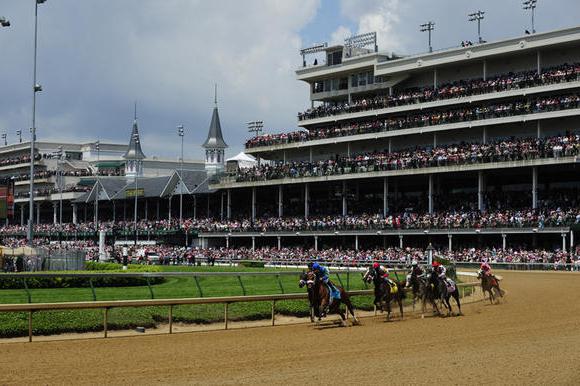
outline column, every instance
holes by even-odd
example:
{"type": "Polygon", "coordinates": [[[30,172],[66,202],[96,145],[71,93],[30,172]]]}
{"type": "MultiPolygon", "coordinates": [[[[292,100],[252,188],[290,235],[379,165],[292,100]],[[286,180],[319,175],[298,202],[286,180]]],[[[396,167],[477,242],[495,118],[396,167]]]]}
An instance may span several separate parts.
{"type": "Polygon", "coordinates": [[[388,153],[392,153],[392,140],[390,137],[388,140],[388,153]]]}
{"type": "Polygon", "coordinates": [[[312,164],[313,160],[313,154],[312,145],[309,149],[309,160],[312,164]]]}
{"type": "Polygon", "coordinates": [[[452,234],[449,234],[448,237],[448,251],[451,252],[452,250],[452,236],[453,238],[452,234]]]}
{"type": "Polygon", "coordinates": [[[281,248],[281,236],[277,236],[277,245],[279,251],[281,248]]]}
{"type": "Polygon", "coordinates": [[[567,233],[563,233],[561,234],[562,238],[562,251],[565,252],[567,251],[566,246],[566,239],[567,233]]]}
{"type": "Polygon", "coordinates": [[[77,205],[78,204],[74,203],[72,205],[72,220],[73,224],[77,224],[77,205]]]}
{"type": "Polygon", "coordinates": [[[40,224],[40,203],[37,203],[36,206],[37,211],[36,216],[36,224],[40,224]]]}
{"type": "Polygon", "coordinates": [[[286,161],[286,152],[284,149],[283,154],[283,162],[285,165],[286,161]]]}
{"type": "Polygon", "coordinates": [[[160,199],[157,199],[156,204],[156,220],[159,220],[160,218],[160,199]]]}
{"type": "Polygon", "coordinates": [[[388,212],[388,177],[384,177],[383,180],[383,218],[385,218],[387,216],[388,212]]]}
{"type": "Polygon", "coordinates": [[[231,218],[231,189],[227,189],[227,207],[226,211],[227,219],[230,220],[231,218]]]}
{"type": "MultiPolygon", "coordinates": [[[[23,226],[24,226],[24,220],[25,204],[21,204],[20,207],[20,225],[23,226]]],[[[75,204],[74,204],[72,205],[77,205],[75,204]]]]}
{"type": "Polygon", "coordinates": [[[539,120],[537,120],[537,138],[541,138],[541,121],[539,120]]]}
{"type": "Polygon", "coordinates": [[[220,197],[220,221],[223,221],[224,217],[224,194],[225,193],[221,192],[220,197]]]}
{"type": "MultiPolygon", "coordinates": [[[[113,199],[112,201],[112,210],[113,222],[116,222],[116,203],[113,199]]],[[[158,217],[157,218],[158,220],[158,217]]]]}
{"type": "Polygon", "coordinates": [[[570,230],[570,252],[573,253],[574,251],[575,244],[574,243],[574,231],[572,230],[570,230]]]}
{"type": "Polygon", "coordinates": [[[504,250],[505,252],[506,246],[506,241],[507,235],[505,234],[500,235],[502,236],[502,250],[504,250]]]}
{"type": "Polygon", "coordinates": [[[255,249],[255,236],[252,236],[252,251],[256,250],[255,249]]]}
{"type": "Polygon", "coordinates": [[[307,219],[309,215],[309,184],[307,183],[305,183],[304,188],[304,217],[307,219]]]}
{"type": "Polygon", "coordinates": [[[229,236],[226,236],[226,248],[230,249],[229,248],[229,236]]]}
{"type": "Polygon", "coordinates": [[[433,136],[433,147],[437,147],[437,133],[434,133],[433,136]]]}
{"type": "Polygon", "coordinates": [[[433,175],[431,174],[429,175],[428,186],[428,208],[429,214],[432,214],[434,210],[433,201],[433,175]]]}
{"type": "Polygon", "coordinates": [[[486,60],[483,60],[483,72],[482,77],[484,81],[487,80],[487,64],[486,60]]]}
{"type": "Polygon", "coordinates": [[[148,204],[149,200],[147,199],[145,199],[145,219],[148,220],[148,204]]]}
{"type": "Polygon", "coordinates": [[[193,195],[193,202],[194,200],[193,207],[193,218],[196,219],[197,215],[197,196],[195,195],[193,195]]]}
{"type": "Polygon", "coordinates": [[[538,197],[537,193],[538,175],[538,171],[537,167],[533,167],[532,170],[532,208],[535,209],[537,208],[537,201],[538,197]]]}
{"type": "Polygon", "coordinates": [[[350,146],[350,142],[347,142],[347,155],[349,158],[351,153],[350,146]]]}
{"type": "Polygon", "coordinates": [[[347,192],[346,181],[342,181],[342,215],[344,218],[347,214],[347,192]]]}
{"type": "Polygon", "coordinates": [[[542,72],[541,67],[541,54],[539,50],[537,52],[537,72],[539,76],[542,72]]]}
{"type": "Polygon", "coordinates": [[[84,208],[84,221],[86,224],[87,220],[87,206],[85,203],[83,210],[84,208]]]}
{"type": "Polygon", "coordinates": [[[402,249],[403,249],[403,235],[401,235],[403,234],[399,235],[399,248],[402,249]]]}
{"type": "Polygon", "coordinates": [[[318,236],[314,236],[314,247],[315,251],[318,251],[318,236]]]}
{"type": "Polygon", "coordinates": [[[168,219],[170,223],[172,219],[172,196],[171,194],[168,198],[168,219]]]}
{"type": "Polygon", "coordinates": [[[358,251],[359,249],[359,236],[357,235],[355,235],[355,250],[358,251]]]}
{"type": "Polygon", "coordinates": [[[484,180],[484,176],[482,171],[478,171],[478,210],[481,211],[485,210],[484,206],[484,196],[485,188],[484,184],[485,184],[484,180]]]}
{"type": "Polygon", "coordinates": [[[433,85],[434,89],[437,89],[437,82],[438,84],[437,77],[437,69],[434,69],[433,74],[433,85]]]}
{"type": "Polygon", "coordinates": [[[256,187],[252,187],[251,203],[251,217],[252,221],[254,221],[256,217],[256,187]]]}
{"type": "Polygon", "coordinates": [[[278,216],[280,219],[283,215],[283,186],[281,185],[279,185],[278,190],[278,216]]]}
{"type": "Polygon", "coordinates": [[[482,129],[482,142],[483,144],[487,144],[487,127],[484,126],[482,129]]]}
{"type": "Polygon", "coordinates": [[[57,225],[56,224],[58,223],[57,210],[58,206],[56,202],[53,202],[53,224],[57,225]]]}

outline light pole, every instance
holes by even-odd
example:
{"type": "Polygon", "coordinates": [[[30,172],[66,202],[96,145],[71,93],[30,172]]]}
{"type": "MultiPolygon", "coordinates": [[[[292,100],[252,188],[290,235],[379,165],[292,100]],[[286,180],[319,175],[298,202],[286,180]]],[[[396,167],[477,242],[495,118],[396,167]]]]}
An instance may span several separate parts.
{"type": "Polygon", "coordinates": [[[182,223],[182,218],[183,196],[182,192],[183,182],[183,160],[184,154],[183,156],[184,150],[184,126],[182,125],[178,125],[177,127],[178,131],[178,135],[181,139],[181,147],[180,170],[180,187],[179,194],[180,198],[179,219],[179,223],[181,229],[182,223]]]}
{"type": "Polygon", "coordinates": [[[57,168],[58,184],[60,197],[59,200],[59,224],[62,228],[62,204],[63,196],[62,198],[63,190],[63,177],[61,165],[62,165],[63,150],[63,146],[59,146],[57,154],[58,154],[57,163],[57,168]]]}
{"type": "Polygon", "coordinates": [[[11,24],[9,20],[4,17],[0,17],[0,26],[3,27],[9,27],[11,24]]]}
{"type": "Polygon", "coordinates": [[[483,41],[481,37],[481,30],[480,28],[481,22],[484,18],[484,16],[485,12],[480,10],[477,11],[468,15],[468,20],[471,21],[477,21],[478,31],[478,42],[482,44],[483,41]]]}
{"type": "Polygon", "coordinates": [[[37,83],[37,53],[38,31],[38,5],[43,3],[47,0],[35,0],[35,11],[34,34],[34,44],[33,67],[33,95],[32,118],[30,153],[30,181],[29,204],[28,235],[27,234],[29,246],[33,247],[33,241],[34,233],[33,229],[34,209],[34,166],[36,131],[36,93],[42,91],[41,85],[37,83]]]}
{"type": "Polygon", "coordinates": [[[4,142],[4,146],[7,146],[7,133],[3,133],[2,136],[2,138],[4,142]]]}
{"type": "Polygon", "coordinates": [[[532,33],[535,33],[535,27],[534,23],[535,9],[537,5],[537,0],[527,0],[523,1],[523,9],[526,10],[531,10],[532,33]]]}
{"type": "MultiPolygon", "coordinates": [[[[135,182],[134,195],[134,244],[136,247],[138,235],[137,231],[137,206],[138,202],[137,197],[138,182],[139,166],[139,162],[137,158],[137,152],[135,152],[134,157],[135,182]]],[[[139,144],[139,137],[136,132],[134,136],[135,147],[138,148],[139,144]]]]}
{"type": "Polygon", "coordinates": [[[95,217],[94,215],[95,228],[98,233],[99,230],[99,223],[98,225],[99,219],[98,213],[99,207],[99,173],[100,151],[100,142],[98,139],[95,143],[95,148],[97,152],[97,165],[96,182],[95,207],[95,217]]]}
{"type": "MultiPolygon", "coordinates": [[[[252,121],[247,123],[248,128],[248,132],[253,133],[255,137],[257,137],[262,133],[263,129],[263,121],[252,121]]],[[[260,158],[261,157],[257,156],[258,166],[260,166],[260,158]]]]}
{"type": "Polygon", "coordinates": [[[22,143],[22,130],[17,130],[16,133],[19,138],[19,143],[22,143]]]}
{"type": "Polygon", "coordinates": [[[420,31],[423,32],[428,32],[428,42],[429,52],[431,52],[433,51],[431,41],[431,34],[434,29],[435,25],[435,23],[431,21],[428,22],[420,25],[420,31]]]}

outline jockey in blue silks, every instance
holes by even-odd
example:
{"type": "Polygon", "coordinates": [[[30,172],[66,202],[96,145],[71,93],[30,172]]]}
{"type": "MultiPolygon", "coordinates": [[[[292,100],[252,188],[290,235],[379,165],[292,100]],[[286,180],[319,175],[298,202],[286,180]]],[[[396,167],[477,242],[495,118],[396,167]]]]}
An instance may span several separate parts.
{"type": "Polygon", "coordinates": [[[340,292],[334,285],[329,278],[330,273],[328,268],[316,262],[312,266],[313,271],[319,279],[323,281],[328,287],[330,291],[332,297],[336,299],[340,299],[340,292]]]}

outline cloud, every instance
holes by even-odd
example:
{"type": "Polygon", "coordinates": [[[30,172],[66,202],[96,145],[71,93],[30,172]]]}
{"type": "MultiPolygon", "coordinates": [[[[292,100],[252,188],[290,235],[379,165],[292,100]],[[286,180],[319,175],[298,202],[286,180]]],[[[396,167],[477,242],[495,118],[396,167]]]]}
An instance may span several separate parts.
{"type": "MultiPolygon", "coordinates": [[[[222,125],[227,142],[232,146],[232,154],[241,148],[247,135],[245,121],[259,119],[276,130],[296,127],[296,113],[308,102],[308,88],[295,79],[294,71],[300,64],[298,51],[301,46],[300,30],[315,17],[320,0],[272,1],[255,0],[237,1],[136,0],[87,2],[61,0],[46,3],[39,7],[39,51],[38,72],[44,91],[38,98],[38,117],[39,139],[57,138],[71,140],[105,137],[122,142],[128,141],[132,119],[133,101],[138,100],[140,125],[144,136],[143,144],[145,152],[173,158],[179,147],[173,139],[176,125],[182,123],[187,127],[188,158],[199,158],[201,151],[199,144],[205,139],[211,116],[214,83],[218,83],[218,95],[222,125]],[[160,140],[162,144],[146,142],[148,138],[160,140]]],[[[14,28],[0,37],[3,51],[10,58],[0,76],[3,94],[0,98],[0,113],[2,124],[16,129],[30,126],[31,41],[33,16],[28,6],[12,2],[1,11],[9,15],[14,28]],[[4,97],[13,94],[9,100],[4,97]]]]}
{"type": "MultiPolygon", "coordinates": [[[[370,32],[377,32],[377,39],[380,51],[392,51],[401,49],[400,39],[397,37],[396,28],[399,22],[399,17],[400,7],[399,0],[340,0],[340,7],[342,16],[356,25],[356,34],[360,34],[370,32]]],[[[344,26],[339,26],[332,34],[333,39],[343,36],[347,31],[350,36],[350,29],[344,26]]],[[[343,37],[341,43],[345,40],[343,37]]]]}

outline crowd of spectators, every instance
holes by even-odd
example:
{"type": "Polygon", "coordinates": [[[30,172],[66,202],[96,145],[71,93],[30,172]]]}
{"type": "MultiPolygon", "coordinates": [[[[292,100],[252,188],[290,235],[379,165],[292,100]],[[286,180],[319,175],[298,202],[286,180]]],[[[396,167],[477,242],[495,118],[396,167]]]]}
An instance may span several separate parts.
{"type": "Polygon", "coordinates": [[[580,154],[580,134],[568,134],[570,135],[544,138],[514,138],[499,140],[484,144],[472,143],[464,143],[431,147],[420,147],[392,152],[382,151],[346,156],[336,155],[333,159],[317,161],[297,161],[274,164],[264,164],[245,169],[240,169],[236,177],[236,181],[258,181],[288,178],[296,178],[382,171],[469,164],[523,160],[568,156],[575,156],[580,154]]]}
{"type": "Polygon", "coordinates": [[[414,112],[407,114],[388,117],[381,119],[376,118],[359,120],[315,128],[308,131],[304,130],[278,134],[267,134],[254,137],[246,141],[246,148],[265,146],[296,142],[380,132],[411,128],[417,128],[437,125],[490,119],[576,108],[580,107],[580,94],[565,94],[559,95],[523,98],[502,103],[482,104],[474,104],[447,110],[435,110],[423,112],[414,112]]]}
{"type": "Polygon", "coordinates": [[[303,120],[341,114],[392,107],[429,102],[446,99],[456,98],[539,86],[549,84],[576,81],[580,73],[580,63],[566,64],[545,69],[539,74],[534,70],[510,73],[489,78],[485,80],[481,78],[443,84],[435,88],[431,87],[406,89],[391,95],[378,95],[374,97],[354,100],[350,102],[340,102],[333,104],[327,104],[312,108],[298,114],[298,119],[303,120]]]}
{"type": "MultiPolygon", "coordinates": [[[[56,176],[58,175],[74,177],[81,177],[94,175],[90,169],[76,169],[74,170],[45,170],[39,171],[34,173],[34,179],[44,179],[56,176]]],[[[29,174],[19,174],[12,177],[15,181],[24,181],[29,180],[29,174]]]]}

